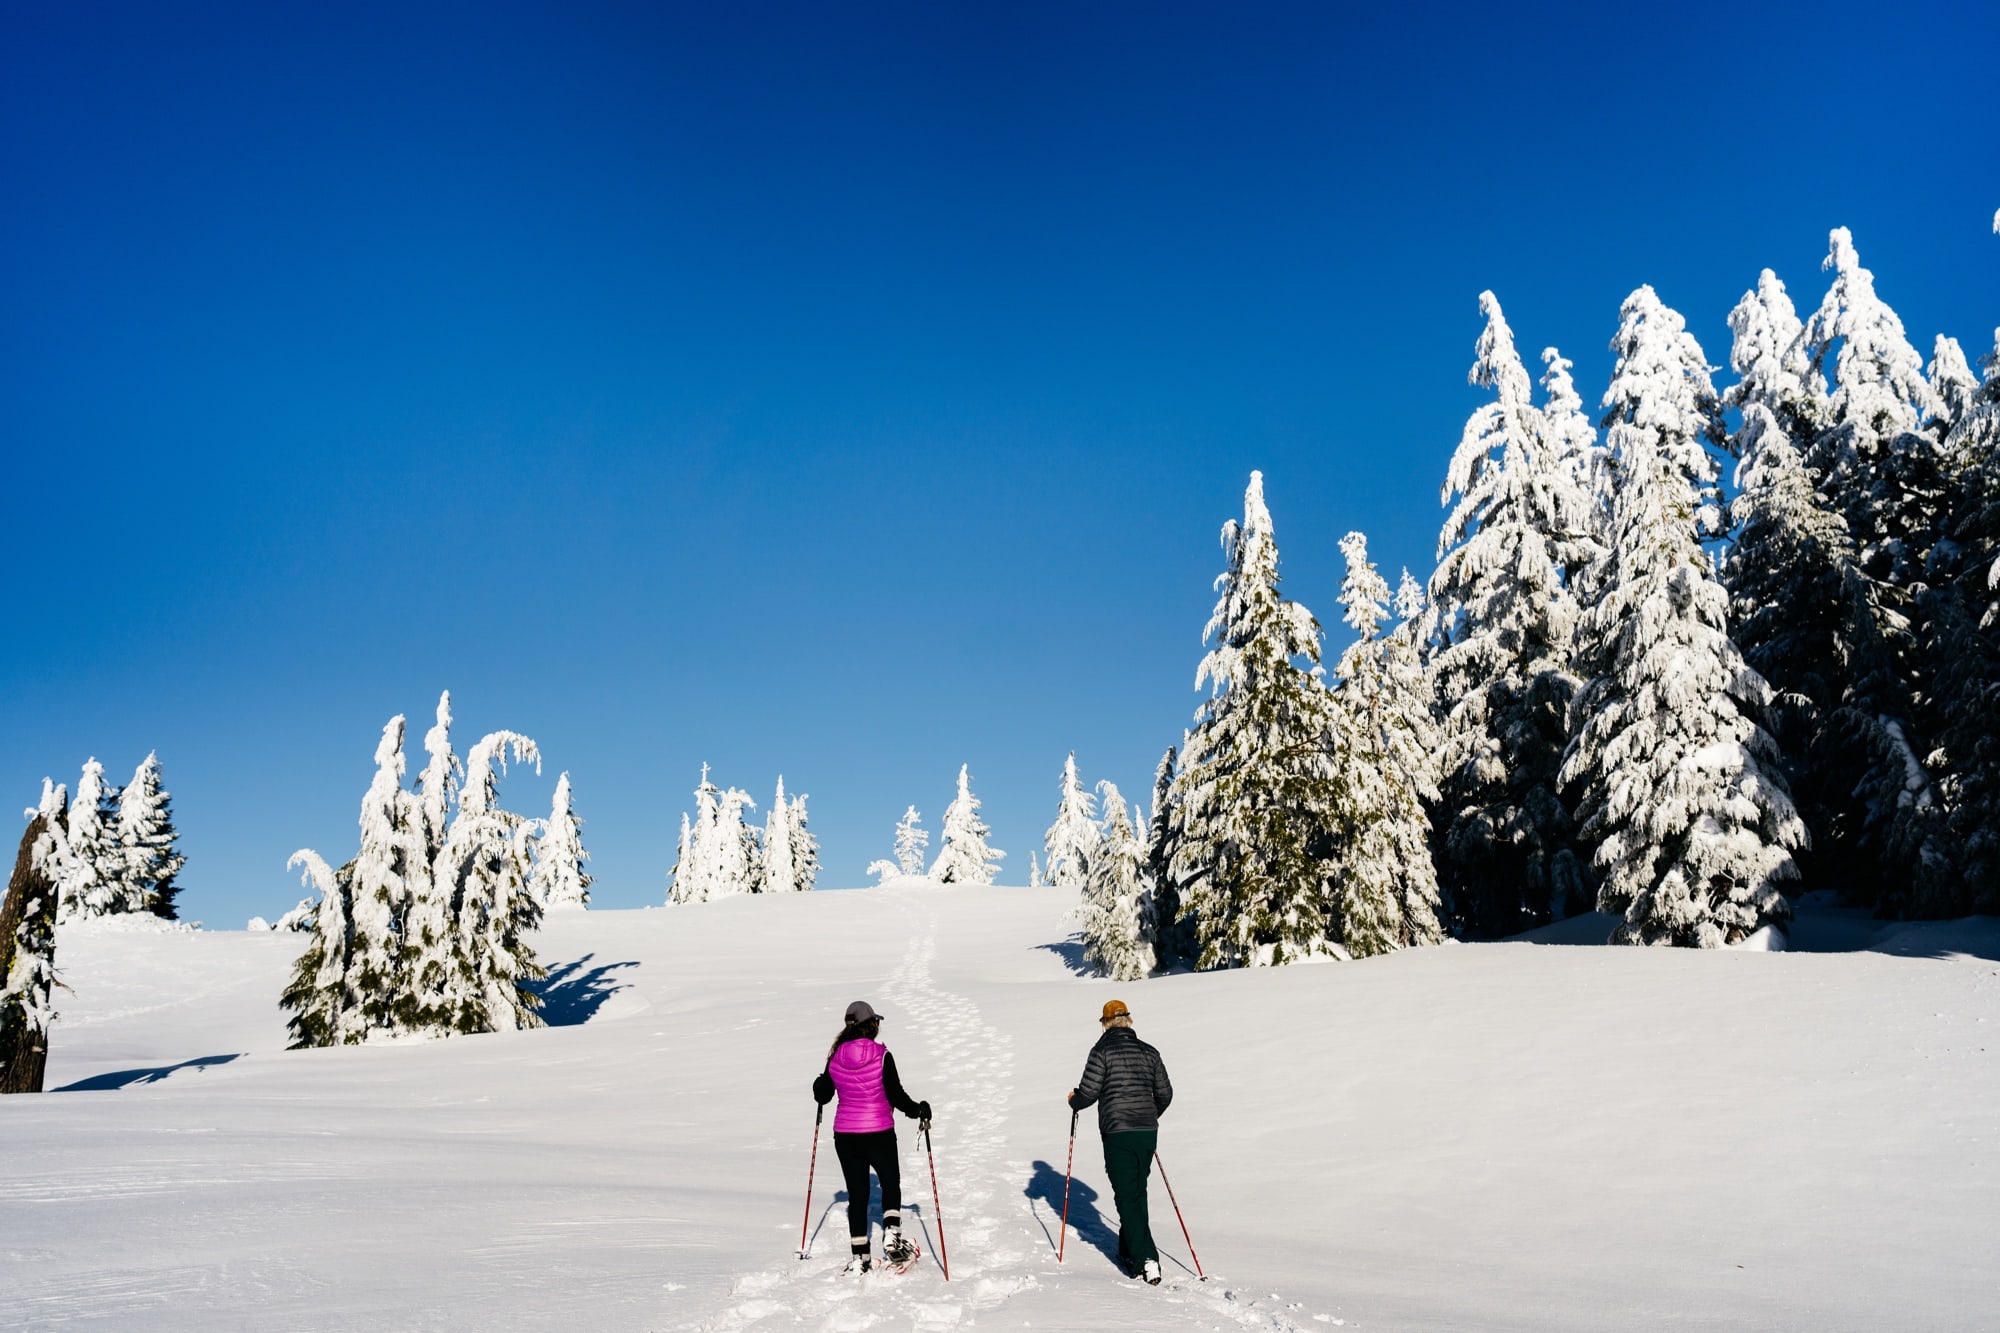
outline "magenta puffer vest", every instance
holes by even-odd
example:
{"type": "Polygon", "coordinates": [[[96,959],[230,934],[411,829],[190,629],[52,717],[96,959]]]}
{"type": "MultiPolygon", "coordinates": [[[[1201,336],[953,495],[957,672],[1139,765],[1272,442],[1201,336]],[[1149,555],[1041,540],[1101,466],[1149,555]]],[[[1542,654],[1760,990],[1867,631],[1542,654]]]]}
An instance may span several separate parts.
{"type": "Polygon", "coordinates": [[[839,1095],[833,1129],[837,1132],[876,1132],[893,1128],[891,1108],[883,1086],[883,1062],[887,1047],[876,1041],[859,1038],[844,1042],[835,1052],[828,1066],[828,1072],[839,1095]]]}

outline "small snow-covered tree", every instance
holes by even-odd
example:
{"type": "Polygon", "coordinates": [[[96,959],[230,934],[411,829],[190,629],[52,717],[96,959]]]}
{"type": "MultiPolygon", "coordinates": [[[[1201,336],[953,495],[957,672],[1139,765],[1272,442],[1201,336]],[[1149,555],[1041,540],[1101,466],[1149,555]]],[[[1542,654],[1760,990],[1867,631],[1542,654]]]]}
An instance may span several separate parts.
{"type": "Polygon", "coordinates": [[[1102,838],[1102,832],[1097,822],[1092,797],[1078,778],[1073,750],[1066,759],[1061,781],[1058,812],[1054,822],[1045,835],[1045,849],[1047,853],[1047,883],[1056,887],[1081,888],[1089,878],[1092,859],[1102,838]]]}
{"type": "Polygon", "coordinates": [[[1597,558],[1602,496],[1586,490],[1594,447],[1575,420],[1574,390],[1561,357],[1550,358],[1552,402],[1547,413],[1533,407],[1530,380],[1498,300],[1487,291],[1479,299],[1486,320],[1469,380],[1495,392],[1495,400],[1468,418],[1440,498],[1452,508],[1440,535],[1426,634],[1430,683],[1442,715],[1439,745],[1439,867],[1458,925],[1471,936],[1504,936],[1565,914],[1581,896],[1585,881],[1574,850],[1575,826],[1556,779],[1567,734],[1567,709],[1580,680],[1574,641],[1577,606],[1572,581],[1597,558]]]}
{"type": "Polygon", "coordinates": [[[281,996],[280,1006],[289,1011],[290,1049],[298,1049],[360,1043],[368,1033],[360,997],[351,984],[350,890],[353,862],[335,871],[316,853],[303,848],[292,855],[287,868],[301,868],[303,881],[319,893],[307,947],[296,960],[291,978],[281,996]]]}
{"type": "Polygon", "coordinates": [[[1147,830],[1146,874],[1152,891],[1156,967],[1165,968],[1183,962],[1191,965],[1200,957],[1192,918],[1181,916],[1179,888],[1173,872],[1180,836],[1182,812],[1174,797],[1174,781],[1177,771],[1178,747],[1169,745],[1156,768],[1151,815],[1147,830]]]}
{"type": "Polygon", "coordinates": [[[695,809],[692,816],[683,815],[679,853],[671,877],[669,901],[678,904],[707,901],[718,894],[718,870],[716,852],[722,792],[709,778],[709,765],[703,764],[701,780],[695,792],[695,809]]]}
{"type": "Polygon", "coordinates": [[[1201,968],[1273,965],[1328,951],[1338,932],[1333,845],[1342,802],[1337,765],[1329,749],[1335,735],[1332,698],[1318,677],[1321,635],[1311,611],[1279,594],[1278,551],[1260,472],[1251,473],[1243,521],[1223,525],[1226,570],[1216,581],[1219,598],[1204,635],[1210,646],[1197,672],[1196,685],[1212,688],[1185,746],[1167,803],[1179,816],[1171,873],[1180,891],[1179,913],[1193,919],[1201,968]]]}
{"type": "Polygon", "coordinates": [[[535,842],[535,859],[530,891],[544,910],[585,909],[589,901],[589,887],[593,880],[583,866],[590,856],[582,844],[580,826],[583,821],[575,815],[569,774],[565,771],[560,775],[552,801],[551,813],[535,842]]]}
{"type": "Polygon", "coordinates": [[[929,832],[921,827],[921,816],[914,805],[910,805],[897,824],[895,835],[894,850],[898,872],[903,875],[918,876],[924,874],[924,863],[929,840],[929,832]]]}
{"type": "Polygon", "coordinates": [[[809,827],[805,793],[791,797],[790,835],[792,858],[792,880],[794,891],[815,891],[820,867],[818,840],[809,827]]]}
{"type": "Polygon", "coordinates": [[[1146,977],[1154,965],[1151,904],[1145,873],[1145,848],[1134,828],[1128,807],[1114,784],[1102,780],[1098,785],[1104,816],[1102,841],[1083,886],[1079,912],[1085,961],[1102,975],[1120,982],[1146,977]]]}
{"type": "Polygon", "coordinates": [[[1727,599],[1703,545],[1704,442],[1715,437],[1719,410],[1705,359],[1680,317],[1643,286],[1625,301],[1613,348],[1619,359],[1604,400],[1609,443],[1619,472],[1609,577],[1585,624],[1601,672],[1577,698],[1578,729],[1563,774],[1583,791],[1584,833],[1597,843],[1601,909],[1623,917],[1615,937],[1619,942],[1712,947],[1737,941],[1790,915],[1778,883],[1796,874],[1790,852],[1805,836],[1777,769],[1776,747],[1753,717],[1769,700],[1770,688],[1741,658],[1727,634],[1727,599]]]}
{"type": "Polygon", "coordinates": [[[784,790],[783,780],[780,774],[772,804],[767,814],[761,848],[761,886],[763,892],[788,893],[795,890],[791,819],[792,811],[784,790]]]}
{"type": "Polygon", "coordinates": [[[756,828],[744,816],[755,808],[755,802],[745,790],[730,788],[723,792],[718,808],[714,865],[717,878],[710,896],[763,892],[761,839],[756,828]]]}
{"type": "Polygon", "coordinates": [[[1034,888],[1044,887],[1045,882],[1037,853],[1031,848],[1030,857],[1030,869],[1027,887],[1034,888]]]}
{"type": "Polygon", "coordinates": [[[869,864],[865,873],[875,878],[879,884],[888,879],[898,877],[904,873],[895,862],[884,859],[877,859],[869,864]]]}
{"type": "Polygon", "coordinates": [[[978,814],[980,802],[972,795],[969,784],[969,766],[962,765],[956,795],[944,814],[939,855],[930,872],[930,878],[942,883],[992,884],[1005,853],[990,847],[986,840],[991,831],[978,814]]]}
{"type": "Polygon", "coordinates": [[[136,908],[124,883],[124,861],[116,837],[116,807],[104,783],[104,766],[92,756],[84,765],[73,802],[68,805],[62,852],[52,864],[58,878],[60,896],[59,919],[63,921],[121,913],[136,908]]]}
{"type": "Polygon", "coordinates": [[[177,833],[172,818],[170,793],[164,790],[157,752],[149,753],[119,797],[116,838],[123,860],[123,879],[129,893],[136,897],[138,908],[167,920],[177,920],[175,902],[179,889],[176,879],[187,860],[176,848],[177,833]]]}
{"type": "Polygon", "coordinates": [[[53,1006],[54,964],[58,890],[48,864],[61,836],[58,822],[40,810],[31,813],[0,910],[0,1094],[42,1092],[48,1051],[48,1032],[56,1016],[53,1006]]]}
{"type": "MultiPolygon", "coordinates": [[[[1348,564],[1341,595],[1345,620],[1359,636],[1336,665],[1340,761],[1348,805],[1339,844],[1340,943],[1354,958],[1384,953],[1410,942],[1433,943],[1441,936],[1436,919],[1438,895],[1429,846],[1431,830],[1424,803],[1436,798],[1431,755],[1436,739],[1427,690],[1409,635],[1383,637],[1379,631],[1389,612],[1390,589],[1368,558],[1364,534],[1352,531],[1339,544],[1348,564]]],[[[1421,596],[1407,586],[1402,597],[1414,612],[1421,608],[1421,596]]]]}

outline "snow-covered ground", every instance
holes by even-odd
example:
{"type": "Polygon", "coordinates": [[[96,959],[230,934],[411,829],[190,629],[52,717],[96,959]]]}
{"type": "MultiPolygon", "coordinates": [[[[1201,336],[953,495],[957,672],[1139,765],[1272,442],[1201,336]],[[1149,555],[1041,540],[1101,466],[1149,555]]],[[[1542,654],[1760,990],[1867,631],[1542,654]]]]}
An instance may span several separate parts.
{"type": "Polygon", "coordinates": [[[561,915],[543,933],[554,1029],[423,1044],[287,1053],[276,996],[298,936],[66,930],[49,1095],[0,1102],[0,1327],[194,1329],[1234,1329],[1931,1329],[1992,1327],[2000,1307],[2000,1048],[2000,924],[1985,920],[1898,929],[1810,913],[1795,936],[1867,951],[1772,953],[1459,944],[1346,963],[1109,984],[1075,975],[1060,890],[933,888],[902,882],[871,891],[727,900],[689,908],[561,915]],[[808,1089],[847,1000],[873,1000],[912,1093],[931,1100],[951,1281],[934,1264],[938,1226],[921,1141],[903,1129],[905,1179],[926,1261],[904,1277],[844,1280],[838,1172],[822,1139],[811,1260],[796,1259],[813,1115],[808,1089]],[[1210,1281],[1200,1285],[1157,1176],[1154,1217],[1170,1280],[1156,1291],[1123,1279],[1109,1258],[1115,1223],[1090,1115],[1080,1131],[1067,1263],[1055,1262],[1070,1088],[1113,993],[1164,1053],[1178,1090],[1161,1149],[1210,1281]]]}

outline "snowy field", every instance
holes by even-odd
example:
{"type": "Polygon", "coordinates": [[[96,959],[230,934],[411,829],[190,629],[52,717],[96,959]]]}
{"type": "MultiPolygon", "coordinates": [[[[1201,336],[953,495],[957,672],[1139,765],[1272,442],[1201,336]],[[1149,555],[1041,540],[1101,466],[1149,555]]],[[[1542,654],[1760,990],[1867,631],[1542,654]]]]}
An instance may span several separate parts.
{"type": "Polygon", "coordinates": [[[66,929],[48,1095],[0,1101],[0,1327],[161,1329],[1577,1329],[1944,1329],[1993,1327],[2000,1307],[2000,1051],[2000,924],[1987,919],[1887,930],[1835,911],[1806,914],[1797,941],[1861,951],[1760,953],[1560,947],[1528,942],[1415,950],[1352,964],[1163,978],[1121,987],[1075,975],[1060,891],[902,884],[873,891],[732,899],[690,908],[561,915],[541,936],[552,979],[551,1030],[427,1043],[287,1053],[275,997],[301,936],[66,929]],[[845,1281],[839,1174],[822,1139],[810,1261],[795,1258],[813,1118],[808,1089],[847,1000],[875,1001],[911,1093],[931,1100],[952,1280],[943,1280],[922,1143],[902,1129],[906,1190],[926,1260],[908,1275],[845,1281]],[[1114,992],[1165,1056],[1177,1088],[1161,1149],[1210,1281],[1200,1285],[1156,1175],[1155,1222],[1170,1281],[1154,1290],[1121,1278],[1092,1116],[1080,1129],[1067,1263],[1055,1261],[1070,1088],[1114,992]]]}

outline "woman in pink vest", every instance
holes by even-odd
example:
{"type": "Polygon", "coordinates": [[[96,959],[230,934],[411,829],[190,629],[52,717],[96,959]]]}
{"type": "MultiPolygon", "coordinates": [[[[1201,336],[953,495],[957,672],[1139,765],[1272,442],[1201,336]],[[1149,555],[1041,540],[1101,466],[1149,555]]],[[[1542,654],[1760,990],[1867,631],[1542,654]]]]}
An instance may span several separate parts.
{"type": "Polygon", "coordinates": [[[856,1001],[846,1008],[843,1029],[831,1047],[825,1071],[813,1081],[814,1099],[822,1106],[839,1095],[834,1124],[835,1149],[845,1178],[852,1257],[846,1271],[866,1273],[871,1269],[868,1212],[871,1168],[879,1179],[882,1197],[883,1251],[885,1265],[900,1272],[916,1258],[916,1248],[900,1232],[900,1168],[891,1108],[927,1124],[932,1114],[929,1103],[912,1100],[901,1086],[893,1057],[877,1039],[882,1019],[866,1001],[856,1001]]]}

